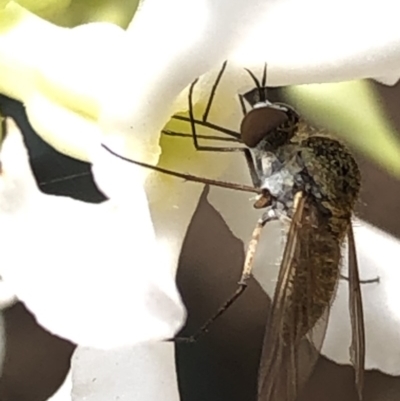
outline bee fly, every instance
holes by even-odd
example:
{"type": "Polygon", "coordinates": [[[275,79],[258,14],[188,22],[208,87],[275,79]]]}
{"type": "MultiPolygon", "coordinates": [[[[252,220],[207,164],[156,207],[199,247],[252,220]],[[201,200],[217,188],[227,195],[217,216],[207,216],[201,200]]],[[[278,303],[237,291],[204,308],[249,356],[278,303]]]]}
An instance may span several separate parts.
{"type": "MultiPolygon", "coordinates": [[[[165,131],[166,135],[191,136],[196,149],[206,151],[243,151],[248,165],[253,186],[223,182],[181,173],[133,161],[139,165],[188,180],[259,194],[253,207],[265,210],[257,223],[250,240],[238,289],[218,311],[190,340],[194,340],[208,328],[210,324],[230,306],[245,289],[252,270],[255,251],[263,227],[272,220],[290,221],[285,247],[265,334],[259,372],[258,399],[264,401],[295,401],[301,387],[311,373],[323,341],[328,314],[340,276],[341,249],[347,235],[349,254],[349,307],[352,331],[350,354],[355,371],[355,380],[358,396],[361,401],[363,388],[365,353],[365,334],[360,284],[351,219],[360,188],[360,173],[357,163],[347,148],[340,142],[320,132],[303,121],[294,109],[284,104],[267,101],[266,70],[265,66],[261,84],[251,71],[247,70],[255,85],[254,89],[239,97],[244,116],[238,133],[208,122],[208,114],[219,83],[226,67],[225,62],[214,84],[202,120],[194,118],[192,95],[197,80],[192,83],[189,92],[189,117],[179,116],[173,117],[191,123],[192,135],[165,131]],[[246,146],[220,148],[200,145],[198,138],[211,139],[196,134],[196,125],[212,128],[232,138],[225,139],[241,143],[246,146]],[[316,326],[321,327],[322,335],[317,336],[316,326]],[[246,111],[246,102],[250,109],[246,111]]],[[[132,160],[116,155],[128,161],[132,160]]]]}

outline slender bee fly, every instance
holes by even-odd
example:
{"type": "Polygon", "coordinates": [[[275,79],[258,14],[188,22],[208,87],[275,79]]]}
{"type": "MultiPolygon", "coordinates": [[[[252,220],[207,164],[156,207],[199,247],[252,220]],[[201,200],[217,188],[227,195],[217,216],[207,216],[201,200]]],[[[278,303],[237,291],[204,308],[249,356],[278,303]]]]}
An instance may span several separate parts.
{"type": "MultiPolygon", "coordinates": [[[[256,193],[257,197],[253,207],[264,210],[257,223],[250,240],[238,289],[218,311],[190,340],[194,341],[222,313],[231,305],[245,289],[252,270],[255,251],[263,227],[272,220],[279,220],[286,224],[290,222],[276,287],[266,327],[259,372],[258,399],[262,401],[294,401],[312,371],[322,345],[328,315],[340,275],[341,250],[347,236],[349,257],[349,308],[352,331],[350,354],[355,373],[355,381],[358,397],[362,400],[365,356],[365,339],[362,300],[352,224],[352,214],[359,194],[361,178],[358,166],[350,151],[339,141],[308,125],[293,108],[285,104],[269,102],[267,98],[266,75],[266,65],[260,82],[252,72],[247,70],[255,85],[254,89],[238,97],[244,115],[238,133],[209,122],[208,115],[218,86],[226,66],[225,61],[214,84],[202,119],[195,119],[192,98],[197,79],[191,84],[189,92],[189,117],[178,115],[173,118],[189,122],[192,131],[190,135],[197,150],[206,151],[242,151],[246,159],[253,186],[229,183],[168,170],[117,156],[145,167],[192,181],[238,190],[256,193]],[[227,140],[243,144],[242,148],[201,146],[198,141],[203,136],[197,135],[196,126],[211,128],[227,136],[227,140]]],[[[164,131],[166,135],[187,136],[187,134],[164,131]]],[[[104,144],[105,149],[116,154],[104,144]]],[[[203,137],[208,139],[221,137],[203,137]]]]}

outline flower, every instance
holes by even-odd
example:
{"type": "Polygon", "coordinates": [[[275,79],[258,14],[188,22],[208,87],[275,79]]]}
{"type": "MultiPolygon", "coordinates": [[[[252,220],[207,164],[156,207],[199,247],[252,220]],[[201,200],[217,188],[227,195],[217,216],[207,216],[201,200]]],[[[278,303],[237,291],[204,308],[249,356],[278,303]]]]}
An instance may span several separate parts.
{"type": "MultiPolygon", "coordinates": [[[[2,278],[34,314],[39,322],[50,331],[80,344],[74,358],[87,349],[92,350],[86,355],[108,355],[95,362],[112,376],[111,366],[119,359],[134,361],[139,364],[144,357],[138,360],[139,350],[162,350],[161,355],[168,355],[168,350],[173,351],[171,344],[156,342],[173,336],[183,323],[184,309],[174,283],[172,272],[168,265],[170,257],[156,240],[145,193],[137,190],[132,197],[124,177],[132,178],[132,166],[114,158],[107,164],[109,171],[103,176],[95,161],[92,167],[98,183],[103,183],[104,193],[111,199],[100,204],[90,204],[65,197],[46,195],[39,191],[28,162],[27,153],[17,127],[9,120],[9,129],[0,154],[2,173],[0,177],[0,218],[2,226],[2,278]],[[120,178],[120,186],[110,182],[109,176],[120,178]],[[102,354],[99,348],[106,349],[102,354]]],[[[75,375],[75,392],[86,375],[75,375]]],[[[164,378],[170,372],[174,375],[174,370],[165,370],[164,378]]],[[[90,392],[94,392],[97,386],[91,385],[90,392]]],[[[166,377],[169,384],[177,381],[166,377]]],[[[126,370],[125,380],[129,376],[126,370]]]]}
{"type": "Polygon", "coordinates": [[[81,345],[103,348],[110,348],[173,337],[182,324],[184,311],[170,271],[165,268],[164,252],[156,241],[145,193],[136,190],[133,197],[129,188],[125,191],[124,175],[132,178],[131,166],[115,158],[108,164],[109,174],[120,177],[122,184],[107,186],[109,175],[104,174],[105,180],[96,169],[97,161],[92,165],[98,183],[105,182],[103,192],[111,199],[100,204],[91,204],[66,197],[47,195],[39,191],[28,161],[27,153],[20,132],[12,120],[8,120],[8,131],[1,152],[0,203],[1,236],[3,241],[1,277],[14,289],[16,294],[34,313],[39,323],[57,335],[67,338],[81,345]],[[22,243],[25,252],[19,251],[22,243]]]}
{"type": "MultiPolygon", "coordinates": [[[[198,0],[189,4],[183,0],[160,1],[148,0],[143,3],[125,31],[108,23],[90,23],[72,28],[62,28],[40,19],[13,1],[9,2],[0,15],[4,25],[0,38],[0,91],[24,102],[31,123],[38,133],[60,150],[87,160],[89,149],[101,133],[130,135],[130,154],[156,161],[159,132],[171,115],[183,107],[182,102],[174,102],[179,93],[195,78],[228,58],[240,65],[258,70],[268,60],[268,85],[277,85],[338,81],[371,77],[393,78],[400,68],[400,55],[397,46],[400,36],[400,32],[394,20],[396,13],[391,11],[394,5],[388,0],[375,7],[375,3],[366,4],[358,0],[333,2],[323,6],[315,0],[266,2],[262,0],[243,2],[198,0]],[[357,20],[357,35],[353,34],[354,22],[352,17],[359,8],[363,10],[363,18],[357,20]]],[[[248,81],[244,75],[236,81],[236,89],[248,81]]]]}
{"type": "MultiPolygon", "coordinates": [[[[196,168],[203,174],[224,175],[237,182],[245,172],[242,159],[228,154],[223,163],[221,155],[204,155],[194,152],[190,142],[160,136],[160,132],[173,113],[187,110],[185,88],[195,77],[214,69],[199,81],[196,94],[198,106],[203,105],[217,69],[224,59],[230,59],[232,67],[225,76],[212,112],[219,122],[237,126],[241,112],[230,113],[231,106],[237,106],[234,95],[254,85],[241,67],[245,66],[257,72],[268,62],[268,85],[328,82],[373,77],[393,83],[400,69],[400,31],[393,2],[385,0],[378,4],[344,0],[321,4],[315,0],[267,1],[198,0],[190,2],[183,0],[145,0],[131,21],[117,20],[126,30],[106,22],[89,23],[69,28],[63,28],[40,18],[15,2],[6,2],[0,14],[0,92],[24,102],[30,123],[41,136],[60,151],[92,163],[96,183],[111,198],[107,204],[88,205],[57,198],[57,202],[80,218],[93,219],[85,226],[89,230],[100,226],[112,229],[112,224],[127,224],[124,218],[140,219],[140,225],[129,225],[131,236],[138,239],[131,251],[139,261],[147,251],[160,247],[164,272],[175,269],[182,241],[202,188],[193,184],[182,183],[170,177],[162,177],[115,159],[100,148],[99,143],[105,143],[116,152],[130,158],[186,171],[196,168]],[[354,31],[355,16],[361,8],[363,15],[354,31]],[[121,185],[114,178],[122,177],[121,185]]],[[[47,297],[30,298],[29,288],[16,288],[17,295],[25,300],[45,326],[88,346],[105,345],[92,332],[72,332],[72,326],[46,316],[48,305],[41,304],[47,297]]],[[[29,183],[26,194],[29,211],[39,210],[56,223],[72,226],[72,222],[58,213],[55,200],[38,193],[22,153],[19,162],[25,166],[23,184],[29,183]]],[[[249,230],[244,221],[251,221],[252,211],[243,206],[246,199],[219,202],[210,195],[226,219],[232,223],[234,232],[247,242],[249,230]],[[244,210],[240,224],[233,222],[232,215],[237,216],[235,205],[244,210]]],[[[23,285],[16,273],[10,270],[4,279],[15,282],[15,287],[23,285]]],[[[169,286],[164,293],[168,294],[182,317],[178,299],[169,286]]],[[[127,252],[128,239],[120,233],[121,251],[127,252]]],[[[49,7],[40,15],[57,20],[49,7]]],[[[28,220],[32,231],[39,216],[31,215],[28,220]]],[[[178,328],[180,319],[175,317],[174,329],[178,328]]],[[[94,229],[99,244],[104,240],[94,229]]],[[[53,241],[52,250],[61,245],[53,241]]],[[[119,226],[114,226],[113,233],[119,232],[119,226]]],[[[91,20],[88,6],[86,16],[91,20]]]]}

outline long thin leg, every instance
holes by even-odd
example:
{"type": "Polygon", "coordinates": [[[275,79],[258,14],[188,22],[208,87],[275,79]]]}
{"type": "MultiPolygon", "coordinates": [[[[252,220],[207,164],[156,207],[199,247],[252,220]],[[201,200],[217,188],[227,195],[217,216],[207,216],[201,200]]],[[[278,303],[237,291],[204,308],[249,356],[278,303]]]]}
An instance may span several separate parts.
{"type": "Polygon", "coordinates": [[[202,334],[206,333],[211,324],[223,314],[237,300],[247,287],[249,278],[250,278],[254,263],[254,258],[262,230],[265,224],[271,220],[260,219],[257,223],[253,231],[246,254],[241,277],[238,283],[238,287],[236,290],[228,299],[217,311],[214,315],[205,322],[196,333],[188,337],[178,337],[172,340],[175,342],[184,342],[189,343],[197,341],[202,334]]]}
{"type": "MultiPolygon", "coordinates": [[[[198,80],[195,80],[191,85],[189,90],[188,101],[189,116],[190,122],[193,138],[193,142],[196,150],[219,151],[224,152],[239,151],[243,151],[245,156],[246,162],[248,166],[252,182],[255,187],[259,187],[261,183],[255,167],[254,162],[249,149],[244,147],[240,148],[236,147],[237,148],[209,147],[211,146],[206,147],[198,145],[198,136],[196,130],[196,123],[194,118],[193,103],[193,90],[198,80]]],[[[213,86],[209,100],[207,106],[206,111],[203,116],[203,122],[206,122],[207,117],[219,82],[226,67],[226,62],[225,62],[217,77],[216,81],[213,86]]],[[[246,114],[242,98],[239,95],[242,105],[243,113],[246,114]]],[[[217,125],[215,129],[220,129],[217,125]]]]}
{"type": "Polygon", "coordinates": [[[204,146],[198,144],[198,138],[210,140],[214,140],[231,141],[237,143],[239,142],[233,138],[224,138],[215,136],[197,135],[194,138],[193,134],[188,134],[174,131],[164,130],[162,133],[169,136],[188,137],[192,139],[194,146],[197,151],[218,152],[242,152],[246,149],[243,147],[233,147],[211,146],[204,146]]]}
{"type": "Polygon", "coordinates": [[[254,187],[259,188],[260,188],[261,184],[261,181],[255,167],[254,161],[250,151],[248,148],[244,148],[244,153],[246,161],[249,171],[252,182],[254,187]]]}
{"type": "MultiPolygon", "coordinates": [[[[261,87],[264,88],[266,87],[267,73],[267,63],[264,64],[263,74],[262,78],[261,87]]],[[[264,101],[266,100],[265,98],[264,101]]]]}
{"type": "Polygon", "coordinates": [[[148,168],[161,173],[183,179],[186,181],[196,182],[209,185],[214,186],[247,192],[259,194],[264,194],[264,191],[261,190],[252,186],[210,179],[189,174],[182,173],[172,170],[167,169],[149,164],[137,161],[130,159],[118,154],[111,149],[105,144],[101,144],[102,147],[114,156],[130,163],[132,163],[142,167],[148,168]]]}
{"type": "MultiPolygon", "coordinates": [[[[375,277],[377,278],[363,280],[359,280],[359,283],[362,284],[367,284],[380,283],[380,277],[375,277]]],[[[349,281],[349,277],[348,277],[344,275],[340,274],[340,278],[344,280],[349,281]]]]}
{"type": "Polygon", "coordinates": [[[235,131],[222,127],[207,121],[198,120],[194,118],[191,121],[190,117],[179,115],[175,115],[170,118],[175,119],[182,121],[189,122],[194,121],[195,124],[218,131],[227,135],[236,138],[239,142],[241,141],[241,137],[239,133],[235,131]]]}
{"type": "Polygon", "coordinates": [[[230,152],[243,151],[241,147],[224,147],[208,146],[204,146],[199,144],[196,129],[196,125],[194,120],[193,99],[193,91],[195,86],[199,79],[195,79],[190,86],[189,90],[188,101],[189,116],[191,128],[193,139],[193,143],[196,150],[201,151],[207,151],[230,152]]]}
{"type": "MultiPolygon", "coordinates": [[[[198,140],[199,139],[210,140],[223,141],[227,142],[240,143],[237,139],[233,138],[225,137],[221,136],[203,135],[197,135],[198,140]]],[[[193,141],[193,136],[192,134],[174,131],[166,130],[162,130],[162,134],[169,136],[180,137],[189,138],[193,141]]]]}
{"type": "Polygon", "coordinates": [[[239,103],[240,101],[241,109],[244,117],[247,113],[247,112],[244,101],[243,95],[239,94],[238,93],[239,103]]]}
{"type": "Polygon", "coordinates": [[[209,112],[210,112],[211,106],[214,98],[220,81],[225,70],[227,65],[227,61],[225,61],[222,66],[220,71],[219,72],[211,90],[209,99],[202,119],[203,121],[207,121],[209,112]]]}
{"type": "MultiPolygon", "coordinates": [[[[254,187],[260,187],[261,183],[255,168],[254,162],[249,149],[244,147],[237,149],[243,151],[250,174],[251,179],[254,187]]],[[[166,130],[161,131],[164,135],[188,138],[193,138],[192,134],[185,133],[166,130]]],[[[197,135],[197,138],[200,138],[208,140],[217,140],[237,142],[234,138],[227,138],[215,136],[207,136],[197,135]]],[[[213,151],[224,151],[224,148],[216,147],[209,150],[213,151]]]]}

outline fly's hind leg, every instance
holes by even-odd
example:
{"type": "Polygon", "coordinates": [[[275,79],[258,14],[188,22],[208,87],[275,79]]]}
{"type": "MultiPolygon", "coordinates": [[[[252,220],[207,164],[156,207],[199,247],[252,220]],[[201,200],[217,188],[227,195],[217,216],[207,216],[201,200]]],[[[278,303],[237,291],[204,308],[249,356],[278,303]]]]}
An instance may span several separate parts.
{"type": "MultiPolygon", "coordinates": [[[[380,283],[380,278],[378,275],[378,277],[371,279],[363,280],[359,280],[359,283],[362,284],[369,284],[380,283]]],[[[342,274],[340,274],[340,278],[344,280],[349,281],[349,278],[346,276],[342,274]]]]}
{"type": "Polygon", "coordinates": [[[198,340],[201,335],[207,332],[212,323],[217,319],[237,300],[247,287],[249,278],[250,278],[254,263],[254,258],[261,234],[262,230],[266,223],[277,218],[276,216],[269,216],[266,218],[261,218],[257,223],[254,229],[248,246],[244,263],[241,277],[236,290],[228,299],[217,311],[217,312],[202,325],[199,330],[189,337],[177,337],[169,341],[181,343],[192,343],[198,340]]]}

